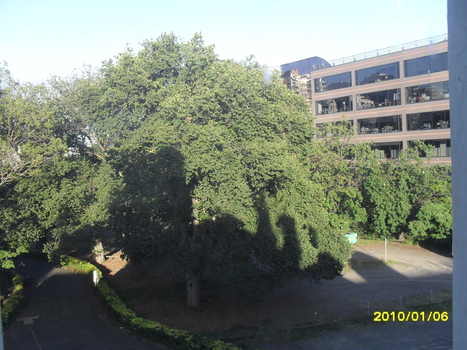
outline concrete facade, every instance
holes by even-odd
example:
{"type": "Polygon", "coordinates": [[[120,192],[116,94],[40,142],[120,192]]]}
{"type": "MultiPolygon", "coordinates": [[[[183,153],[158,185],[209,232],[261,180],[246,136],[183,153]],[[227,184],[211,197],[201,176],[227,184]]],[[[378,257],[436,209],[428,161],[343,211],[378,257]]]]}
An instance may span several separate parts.
{"type": "Polygon", "coordinates": [[[467,24],[467,5],[464,1],[448,0],[448,28],[450,39],[449,62],[451,92],[452,130],[453,152],[452,158],[453,162],[453,250],[454,254],[453,273],[453,309],[454,327],[453,331],[454,349],[459,350],[467,349],[467,257],[465,253],[467,249],[467,166],[467,122],[466,118],[467,110],[467,24]]]}
{"type": "Polygon", "coordinates": [[[353,125],[356,141],[371,143],[381,158],[396,158],[400,150],[409,147],[413,140],[422,140],[435,145],[435,154],[431,159],[430,164],[442,163],[450,165],[450,123],[449,74],[447,68],[447,55],[448,47],[447,36],[442,36],[440,41],[406,49],[401,46],[397,52],[379,54],[374,57],[356,60],[310,72],[311,100],[315,123],[318,127],[325,122],[333,123],[342,121],[343,117],[353,125]],[[409,76],[405,72],[407,61],[434,56],[443,56],[446,60],[445,69],[431,73],[430,71],[409,76]],[[397,67],[397,77],[378,73],[379,78],[369,82],[358,81],[358,74],[387,66],[397,67]],[[436,98],[414,96],[414,91],[439,91],[436,98]],[[332,81],[334,86],[326,90],[326,80],[332,81]],[[429,117],[433,118],[428,122],[422,123],[419,121],[429,117]],[[439,120],[439,115],[444,115],[445,120],[439,120]],[[418,127],[413,125],[418,117],[418,127]],[[345,81],[337,82],[342,76],[345,81]]]}

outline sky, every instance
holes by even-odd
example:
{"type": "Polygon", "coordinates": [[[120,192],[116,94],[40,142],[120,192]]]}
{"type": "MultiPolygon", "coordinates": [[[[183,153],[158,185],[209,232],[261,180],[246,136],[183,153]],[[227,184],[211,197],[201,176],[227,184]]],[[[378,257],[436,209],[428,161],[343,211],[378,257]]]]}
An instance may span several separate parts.
{"type": "Polygon", "coordinates": [[[155,39],[164,33],[173,33],[186,41],[192,38],[195,33],[200,32],[206,44],[215,46],[215,51],[220,59],[242,60],[252,54],[260,64],[272,67],[310,57],[317,56],[330,60],[422,39],[447,33],[447,0],[333,0],[274,0],[198,1],[180,0],[0,0],[0,63],[5,61],[14,79],[24,82],[40,83],[53,75],[65,77],[85,65],[100,66],[103,60],[112,59],[128,46],[139,52],[142,41],[155,39]]]}

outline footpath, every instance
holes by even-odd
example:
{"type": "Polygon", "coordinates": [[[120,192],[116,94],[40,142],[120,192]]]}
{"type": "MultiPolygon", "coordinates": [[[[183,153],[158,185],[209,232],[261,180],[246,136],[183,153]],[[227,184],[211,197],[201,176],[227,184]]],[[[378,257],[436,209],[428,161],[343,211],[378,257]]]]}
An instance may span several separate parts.
{"type": "Polygon", "coordinates": [[[136,338],[126,333],[107,319],[105,312],[94,295],[79,276],[63,269],[53,267],[45,262],[24,258],[18,265],[18,272],[24,276],[30,294],[16,321],[4,333],[4,350],[28,350],[32,349],[45,350],[100,350],[131,349],[151,350],[164,349],[160,345],[136,338]]]}

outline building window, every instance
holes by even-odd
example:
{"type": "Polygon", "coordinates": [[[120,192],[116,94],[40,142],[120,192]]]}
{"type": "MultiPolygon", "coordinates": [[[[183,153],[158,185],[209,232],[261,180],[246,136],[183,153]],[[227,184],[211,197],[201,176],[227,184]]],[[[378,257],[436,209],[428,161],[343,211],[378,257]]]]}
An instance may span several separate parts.
{"type": "Polygon", "coordinates": [[[343,73],[324,77],[315,79],[315,92],[321,92],[333,90],[342,88],[351,87],[351,72],[347,72],[343,73]]]}
{"type": "Polygon", "coordinates": [[[353,120],[345,121],[330,122],[326,123],[317,123],[316,126],[317,130],[316,137],[319,138],[323,138],[327,136],[342,135],[344,131],[351,131],[353,135],[353,124],[354,126],[353,120]]]}
{"type": "Polygon", "coordinates": [[[315,102],[316,108],[316,114],[318,115],[329,114],[348,111],[352,111],[353,109],[351,96],[342,97],[318,101],[315,102]]]}
{"type": "Polygon", "coordinates": [[[401,115],[396,115],[392,116],[383,117],[362,119],[357,120],[357,132],[359,135],[366,134],[389,133],[392,132],[398,132],[402,131],[402,126],[401,115]]]}
{"type": "Polygon", "coordinates": [[[370,145],[372,149],[376,155],[378,159],[393,159],[398,158],[399,154],[402,149],[402,142],[392,142],[388,143],[375,143],[371,145],[370,145]]]}
{"type": "MultiPolygon", "coordinates": [[[[450,139],[446,139],[442,140],[431,140],[421,141],[424,143],[432,147],[431,154],[432,157],[451,157],[451,144],[450,139]]],[[[425,157],[427,156],[426,152],[420,150],[420,153],[419,153],[421,157],[425,157]]],[[[409,147],[413,147],[413,142],[408,141],[409,147]]]]}
{"type": "Polygon", "coordinates": [[[392,89],[383,91],[360,94],[356,95],[357,106],[357,110],[368,109],[380,107],[392,106],[401,104],[401,93],[400,89],[392,89]]]}
{"type": "Polygon", "coordinates": [[[447,52],[439,54],[421,57],[404,61],[405,77],[409,77],[419,75],[433,73],[441,71],[448,70],[448,57],[447,52]]]}
{"type": "Polygon", "coordinates": [[[445,111],[427,112],[423,113],[407,114],[407,128],[409,131],[418,130],[443,129],[450,128],[450,114],[449,110],[443,110],[445,111]]]}
{"type": "Polygon", "coordinates": [[[440,100],[449,99],[449,81],[435,83],[416,86],[406,88],[407,103],[411,103],[426,102],[440,100]]]}
{"type": "Polygon", "coordinates": [[[361,85],[383,81],[387,80],[396,79],[400,78],[399,67],[399,62],[389,64],[358,70],[356,72],[356,84],[361,85]]]}

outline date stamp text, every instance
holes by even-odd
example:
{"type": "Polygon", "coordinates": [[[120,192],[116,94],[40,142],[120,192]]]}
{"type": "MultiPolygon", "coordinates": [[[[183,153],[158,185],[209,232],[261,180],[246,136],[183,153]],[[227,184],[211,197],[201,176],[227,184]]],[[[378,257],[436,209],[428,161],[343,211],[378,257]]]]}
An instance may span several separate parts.
{"type": "Polygon", "coordinates": [[[425,322],[435,321],[436,322],[445,322],[449,320],[449,313],[446,311],[442,312],[438,311],[375,311],[373,314],[373,321],[378,322],[407,322],[411,321],[416,322],[420,321],[425,322]]]}

